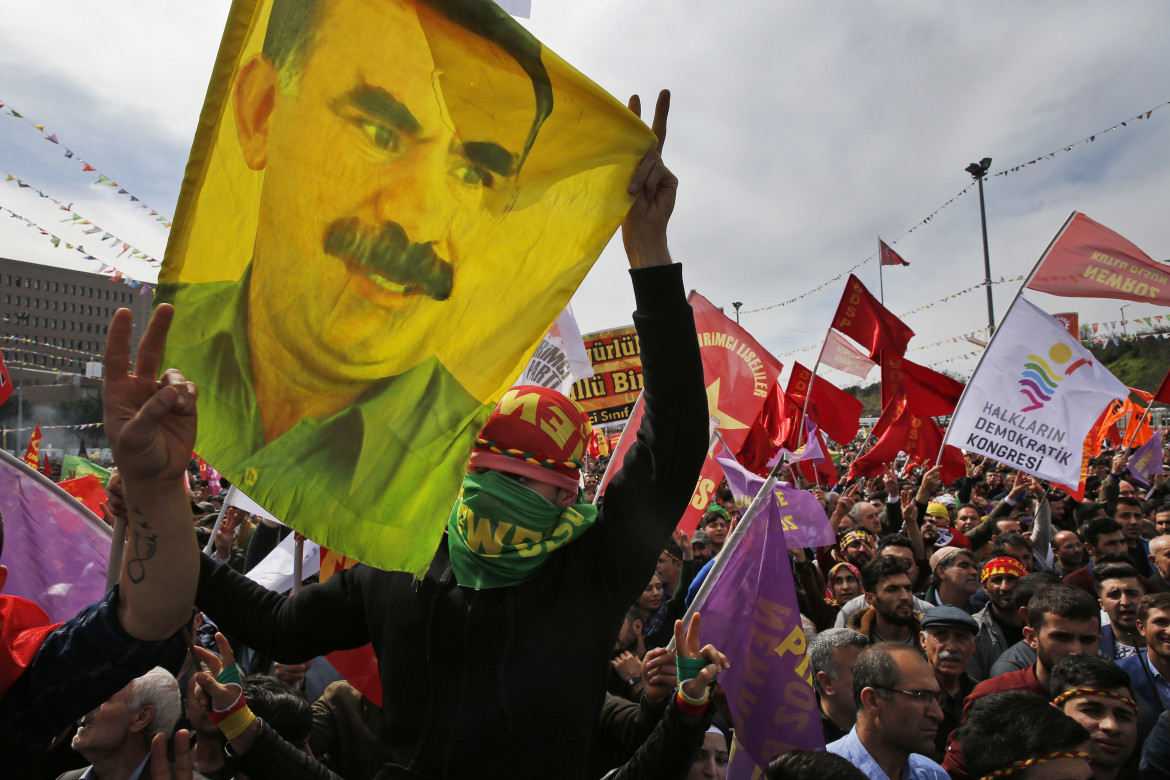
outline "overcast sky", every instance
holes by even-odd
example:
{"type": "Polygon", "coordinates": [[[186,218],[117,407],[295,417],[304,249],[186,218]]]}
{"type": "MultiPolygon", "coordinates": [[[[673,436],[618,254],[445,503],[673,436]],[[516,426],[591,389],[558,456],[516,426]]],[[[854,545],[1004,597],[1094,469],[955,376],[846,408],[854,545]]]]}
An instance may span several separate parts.
{"type": "MultiPolygon", "coordinates": [[[[620,99],[639,91],[650,105],[660,86],[674,92],[665,157],[681,182],[670,238],[674,258],[684,263],[686,283],[729,312],[742,301],[741,323],[789,367],[795,358],[811,366],[818,347],[845,282],[827,282],[875,254],[878,234],[892,242],[912,267],[885,269],[885,303],[898,316],[976,285],[984,278],[978,199],[974,186],[916,230],[906,232],[971,184],[967,164],[991,156],[993,174],[1055,151],[1055,157],[985,183],[993,279],[1026,274],[1072,210],[1079,210],[1126,236],[1158,261],[1170,259],[1170,105],[1110,133],[1101,131],[1170,102],[1170,51],[1164,42],[1170,5],[1150,2],[844,2],[718,3],[701,0],[533,0],[532,19],[524,22],[544,43],[620,99]],[[1097,133],[1095,141],[1063,149],[1097,133]]],[[[0,98],[153,208],[171,217],[229,3],[224,0],[178,3],[69,1],[9,4],[0,31],[0,98]]],[[[162,258],[168,231],[64,156],[64,152],[0,110],[0,166],[148,254],[162,258]]],[[[987,326],[986,298],[981,288],[903,318],[916,332],[908,358],[965,374],[974,367],[976,346],[963,342],[919,348],[987,326]]],[[[633,305],[619,240],[612,242],[572,301],[585,332],[628,324],[633,305]]],[[[0,203],[111,262],[117,253],[67,224],[56,205],[10,183],[0,185],[0,203]]],[[[96,267],[0,212],[0,256],[97,271],[96,267]]],[[[1048,312],[1080,311],[1082,322],[1119,320],[1122,302],[1029,296],[1048,312]]],[[[997,322],[1020,285],[994,286],[997,322]]],[[[876,258],[855,272],[877,294],[876,258]]],[[[151,283],[156,270],[124,259],[118,264],[151,283]]],[[[1136,303],[1125,310],[1126,319],[1170,312],[1136,303]]],[[[830,369],[821,373],[842,386],[853,380],[830,369]]]]}

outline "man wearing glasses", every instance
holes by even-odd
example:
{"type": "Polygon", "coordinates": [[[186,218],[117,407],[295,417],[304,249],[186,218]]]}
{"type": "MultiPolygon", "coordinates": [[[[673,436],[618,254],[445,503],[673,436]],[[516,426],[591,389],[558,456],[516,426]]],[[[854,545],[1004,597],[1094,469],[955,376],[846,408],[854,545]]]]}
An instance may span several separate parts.
{"type": "Polygon", "coordinates": [[[903,780],[947,780],[948,776],[941,766],[926,756],[934,752],[936,735],[943,717],[939,702],[941,691],[931,667],[918,651],[905,645],[883,642],[871,646],[862,651],[853,670],[853,695],[858,708],[856,725],[848,735],[826,746],[826,750],[844,757],[872,780],[899,778],[903,780]]]}

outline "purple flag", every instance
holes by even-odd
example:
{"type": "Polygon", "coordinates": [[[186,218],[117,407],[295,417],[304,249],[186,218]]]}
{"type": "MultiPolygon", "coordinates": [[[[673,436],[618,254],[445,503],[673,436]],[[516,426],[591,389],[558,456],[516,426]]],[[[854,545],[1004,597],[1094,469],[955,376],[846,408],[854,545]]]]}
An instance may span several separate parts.
{"type": "Polygon", "coordinates": [[[1154,476],[1163,473],[1163,435],[1161,429],[1155,431],[1152,437],[1132,453],[1127,468],[1130,475],[1137,481],[1146,486],[1150,485],[1154,476]]]}
{"type": "Polygon", "coordinates": [[[806,415],[805,420],[806,437],[805,441],[797,450],[793,451],[782,447],[772,459],[766,464],[773,469],[780,461],[785,456],[787,464],[793,464],[808,461],[815,464],[822,462],[828,457],[821,445],[817,433],[818,427],[806,415]]]}
{"type": "MultiPolygon", "coordinates": [[[[764,511],[781,518],[783,531],[789,544],[795,547],[816,547],[835,544],[836,539],[822,505],[811,492],[792,489],[782,482],[774,493],[764,511]],[[780,499],[782,494],[787,506],[781,510],[780,499]]],[[[764,479],[746,470],[725,451],[721,451],[715,458],[722,466],[734,499],[741,512],[745,511],[764,483],[764,479]]]]}
{"type": "Polygon", "coordinates": [[[100,599],[104,594],[112,530],[81,503],[50,480],[0,449],[0,509],[4,522],[4,559],[10,571],[3,592],[30,600],[46,611],[53,623],[68,620],[86,606],[100,599]]]}
{"type": "MultiPolygon", "coordinates": [[[[796,519],[794,498],[804,491],[778,487],[775,502],[771,501],[751,520],[720,571],[705,597],[694,606],[702,615],[703,638],[727,654],[731,668],[721,675],[735,728],[735,741],[727,777],[731,780],[759,776],[772,758],[787,749],[823,750],[823,734],[806,653],[807,646],[789,562],[783,527],[786,521],[796,519]]],[[[824,514],[813,498],[817,513],[824,514]]]]}

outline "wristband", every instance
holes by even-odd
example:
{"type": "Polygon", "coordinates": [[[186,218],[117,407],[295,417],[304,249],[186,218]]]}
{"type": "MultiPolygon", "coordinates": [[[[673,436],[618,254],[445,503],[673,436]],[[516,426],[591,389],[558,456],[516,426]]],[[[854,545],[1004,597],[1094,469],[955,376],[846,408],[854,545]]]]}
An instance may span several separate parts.
{"type": "Polygon", "coordinates": [[[675,697],[675,704],[680,713],[685,716],[692,717],[699,717],[704,714],[707,708],[707,701],[700,704],[694,704],[689,702],[684,696],[680,690],[675,697]]]}
{"type": "Polygon", "coordinates": [[[693,658],[678,656],[676,660],[677,679],[680,684],[690,680],[696,678],[699,674],[710,662],[701,657],[697,658],[693,658]]]}
{"type": "Polygon", "coordinates": [[[217,725],[223,734],[225,739],[230,742],[236,739],[243,734],[256,718],[256,717],[246,705],[243,708],[235,712],[230,716],[217,725]]]}
{"type": "Polygon", "coordinates": [[[219,710],[212,707],[208,712],[208,716],[212,723],[218,727],[228,741],[235,739],[241,735],[256,717],[248,707],[241,688],[240,692],[235,701],[226,710],[219,710]]]}
{"type": "Polygon", "coordinates": [[[234,663],[222,668],[215,678],[218,683],[225,686],[235,685],[242,686],[242,679],[240,670],[237,664],[234,663]]]}

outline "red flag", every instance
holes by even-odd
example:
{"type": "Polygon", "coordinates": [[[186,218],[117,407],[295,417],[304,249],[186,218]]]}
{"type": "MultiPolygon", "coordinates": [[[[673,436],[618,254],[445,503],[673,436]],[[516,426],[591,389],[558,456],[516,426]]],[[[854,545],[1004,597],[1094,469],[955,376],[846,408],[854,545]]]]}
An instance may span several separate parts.
{"type": "Polygon", "coordinates": [[[842,444],[850,442],[858,432],[863,405],[860,400],[833,385],[822,377],[814,377],[811,371],[797,363],[793,366],[786,393],[794,403],[803,409],[806,396],[810,396],[808,404],[808,416],[833,440],[842,444]]]}
{"type": "Polygon", "coordinates": [[[1170,269],[1153,260],[1135,245],[1117,233],[1078,212],[1073,212],[1042,258],[1026,287],[1059,296],[1109,298],[1170,305],[1170,269]]]}
{"type": "Polygon", "coordinates": [[[6,366],[4,362],[2,354],[0,354],[0,404],[5,403],[11,396],[14,390],[12,382],[6,366]]]}
{"type": "MultiPolygon", "coordinates": [[[[688,298],[693,311],[703,364],[710,416],[726,446],[732,453],[740,451],[783,366],[745,330],[699,294],[692,291],[688,298]]],[[[693,529],[709,503],[710,495],[722,479],[722,468],[712,457],[708,457],[691,503],[678,526],[685,530],[693,529]],[[709,483],[710,491],[704,501],[701,497],[709,483]]],[[[635,439],[642,417],[642,405],[640,397],[627,422],[624,433],[614,450],[605,481],[599,488],[599,495],[603,493],[610,477],[620,469],[626,451],[635,439]]]]}
{"type": "Polygon", "coordinates": [[[909,264],[896,252],[883,241],[879,238],[879,246],[880,264],[883,266],[908,266],[909,264]]]}
{"type": "Polygon", "coordinates": [[[83,504],[99,518],[103,516],[102,504],[106,502],[107,494],[99,478],[93,475],[88,475],[74,479],[67,480],[57,483],[60,487],[83,504]]]}
{"type": "MultiPolygon", "coordinates": [[[[911,462],[920,463],[928,460],[933,464],[937,459],[943,440],[944,433],[940,426],[930,417],[918,415],[910,411],[904,397],[900,397],[886,406],[874,430],[874,436],[879,437],[877,443],[863,455],[855,460],[850,471],[850,478],[856,475],[875,476],[881,473],[884,465],[892,463],[900,451],[905,451],[911,462]]],[[[944,484],[949,484],[966,475],[966,466],[961,450],[948,444],[943,453],[942,468],[940,475],[944,484]]]]}
{"type": "Polygon", "coordinates": [[[746,469],[758,474],[766,474],[769,470],[767,463],[779,448],[787,431],[786,425],[786,397],[777,380],[766,398],[743,444],[735,455],[736,460],[746,469]]]}
{"type": "Polygon", "coordinates": [[[24,462],[35,470],[39,470],[39,448],[42,437],[39,421],[37,422],[33,433],[31,436],[28,447],[24,456],[24,462]]]}
{"type": "Polygon", "coordinates": [[[915,333],[877,301],[854,275],[850,274],[844,293],[832,320],[831,327],[851,337],[868,350],[870,358],[876,360],[882,352],[904,354],[909,341],[915,333]]]}
{"type": "Polygon", "coordinates": [[[1152,396],[1152,401],[1170,404],[1170,369],[1152,396]]]}
{"type": "Polygon", "coordinates": [[[964,388],[963,384],[951,378],[895,354],[885,353],[882,360],[882,377],[881,386],[883,409],[895,398],[904,393],[910,409],[916,414],[926,417],[944,416],[953,413],[964,388]]]}
{"type": "Polygon", "coordinates": [[[1072,337],[1077,340],[1080,340],[1079,312],[1070,312],[1068,313],[1056,313],[1051,315],[1056,319],[1061,322],[1072,337]]]}
{"type": "Polygon", "coordinates": [[[52,467],[47,454],[39,457],[41,472],[48,478],[52,479],[53,475],[52,467]]]}

